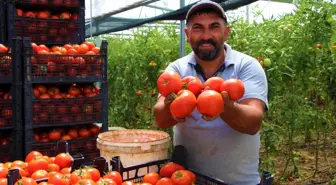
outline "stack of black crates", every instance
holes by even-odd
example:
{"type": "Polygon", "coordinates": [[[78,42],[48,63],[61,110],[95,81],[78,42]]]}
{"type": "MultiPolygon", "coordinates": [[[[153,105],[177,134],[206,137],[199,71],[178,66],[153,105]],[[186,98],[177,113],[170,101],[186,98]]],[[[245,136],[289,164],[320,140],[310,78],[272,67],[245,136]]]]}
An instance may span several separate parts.
{"type": "Polygon", "coordinates": [[[0,54],[1,65],[11,64],[7,67],[0,66],[0,132],[4,131],[8,137],[0,133],[0,150],[2,142],[9,143],[0,155],[0,160],[9,161],[16,159],[24,159],[25,155],[34,150],[40,151],[45,155],[51,156],[55,155],[55,147],[59,137],[59,133],[68,141],[70,154],[82,153],[87,161],[99,156],[99,151],[96,146],[97,130],[96,125],[100,126],[99,133],[108,130],[108,101],[107,70],[108,57],[106,40],[101,42],[99,53],[90,55],[86,54],[38,54],[33,44],[46,46],[50,49],[54,46],[76,45],[80,45],[85,42],[85,0],[0,0],[0,42],[11,48],[11,52],[6,54],[0,54]],[[3,100],[1,95],[2,91],[11,93],[11,99],[3,100]],[[86,94],[82,93],[89,89],[95,92],[86,94]],[[44,88],[47,92],[43,93],[36,91],[44,88]],[[60,95],[53,97],[53,92],[60,95]],[[2,157],[4,152],[6,156],[2,157]],[[7,63],[11,57],[11,61],[7,63]]]}

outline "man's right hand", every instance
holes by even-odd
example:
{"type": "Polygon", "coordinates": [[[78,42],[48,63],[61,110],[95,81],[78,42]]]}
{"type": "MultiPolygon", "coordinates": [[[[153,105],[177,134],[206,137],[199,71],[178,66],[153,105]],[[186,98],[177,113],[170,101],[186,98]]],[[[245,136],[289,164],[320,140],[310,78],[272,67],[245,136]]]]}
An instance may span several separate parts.
{"type": "MultiPolygon", "coordinates": [[[[173,102],[176,97],[176,94],[172,93],[170,94],[166,97],[165,98],[164,102],[165,106],[167,106],[169,109],[170,104],[173,102]]],[[[187,120],[184,118],[177,118],[173,116],[172,116],[174,120],[175,120],[179,123],[185,122],[187,120]]]]}

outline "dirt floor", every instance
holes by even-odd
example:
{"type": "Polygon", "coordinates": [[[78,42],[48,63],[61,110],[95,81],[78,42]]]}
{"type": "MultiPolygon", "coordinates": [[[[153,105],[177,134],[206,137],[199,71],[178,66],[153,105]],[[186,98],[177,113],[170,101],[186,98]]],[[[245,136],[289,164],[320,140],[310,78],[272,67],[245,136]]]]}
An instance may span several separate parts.
{"type": "MultiPolygon", "coordinates": [[[[292,163],[290,162],[286,171],[286,173],[283,173],[283,170],[286,165],[286,158],[285,151],[280,152],[277,156],[272,156],[275,160],[274,166],[275,172],[275,185],[313,185],[317,184],[322,185],[330,185],[332,178],[336,176],[336,129],[331,136],[331,137],[327,139],[328,142],[326,143],[325,152],[322,151],[322,146],[320,145],[318,165],[318,170],[314,177],[315,169],[316,156],[315,149],[315,145],[314,145],[316,141],[312,141],[310,146],[302,144],[304,142],[299,142],[300,144],[294,144],[293,148],[296,153],[296,160],[295,160],[299,170],[299,178],[292,178],[294,169],[292,163]],[[282,173],[284,178],[280,178],[282,173]]],[[[264,157],[265,153],[261,152],[261,156],[264,157]]],[[[324,141],[320,141],[321,144],[324,141]]],[[[286,147],[280,147],[283,148],[288,148],[286,147]]]]}

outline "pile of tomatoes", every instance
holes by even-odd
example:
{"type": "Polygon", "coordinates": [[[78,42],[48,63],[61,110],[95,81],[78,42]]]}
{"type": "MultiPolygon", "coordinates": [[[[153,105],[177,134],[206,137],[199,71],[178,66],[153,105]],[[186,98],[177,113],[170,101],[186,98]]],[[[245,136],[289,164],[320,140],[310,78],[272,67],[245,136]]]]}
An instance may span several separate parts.
{"type": "Polygon", "coordinates": [[[203,83],[201,81],[198,77],[192,76],[187,76],[183,78],[176,72],[172,71],[164,71],[157,80],[157,87],[160,94],[165,97],[172,97],[173,100],[170,105],[170,110],[172,115],[177,118],[184,118],[188,116],[197,108],[199,112],[205,116],[215,117],[224,111],[224,105],[225,105],[223,96],[220,94],[224,91],[227,92],[230,99],[234,101],[238,100],[244,96],[245,90],[244,84],[241,80],[233,78],[225,80],[219,77],[212,77],[208,79],[203,83]]]}
{"type": "Polygon", "coordinates": [[[47,142],[52,141],[69,140],[81,138],[97,137],[100,132],[100,128],[101,129],[98,125],[94,124],[89,124],[87,125],[81,126],[59,127],[47,128],[43,128],[35,129],[34,132],[34,137],[36,142],[47,142]]]}
{"type": "Polygon", "coordinates": [[[50,48],[42,44],[38,45],[34,43],[31,44],[35,54],[30,57],[29,65],[33,68],[33,75],[46,76],[80,76],[84,77],[89,76],[97,76],[101,75],[102,65],[102,60],[100,54],[100,48],[96,47],[92,42],[87,41],[81,44],[66,44],[63,46],[54,46],[50,48]]]}
{"type": "Polygon", "coordinates": [[[51,99],[72,98],[78,98],[91,97],[95,97],[99,95],[100,90],[98,87],[91,84],[81,84],[61,85],[51,85],[37,84],[33,86],[33,91],[35,98],[40,99],[51,99]]]}
{"type": "Polygon", "coordinates": [[[158,173],[154,172],[146,173],[142,179],[142,182],[136,183],[134,183],[130,181],[125,181],[120,185],[191,185],[195,183],[196,181],[196,175],[191,171],[184,168],[183,166],[173,162],[169,162],[162,167],[158,173]]]}
{"type": "Polygon", "coordinates": [[[63,12],[59,14],[55,14],[51,15],[50,11],[47,10],[43,11],[24,11],[21,9],[16,9],[17,16],[22,17],[33,18],[46,19],[50,19],[59,20],[57,19],[64,20],[77,20],[78,18],[78,14],[71,14],[68,12],[63,12]]]}

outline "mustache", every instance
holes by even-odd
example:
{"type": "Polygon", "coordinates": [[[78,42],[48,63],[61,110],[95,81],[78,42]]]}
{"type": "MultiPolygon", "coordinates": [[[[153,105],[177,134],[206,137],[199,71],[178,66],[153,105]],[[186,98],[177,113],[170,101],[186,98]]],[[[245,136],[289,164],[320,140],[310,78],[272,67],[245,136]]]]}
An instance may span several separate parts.
{"type": "Polygon", "coordinates": [[[197,44],[198,46],[202,44],[213,44],[211,45],[216,46],[216,44],[215,40],[211,39],[207,40],[202,40],[204,39],[200,40],[197,44]]]}

